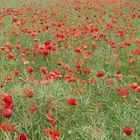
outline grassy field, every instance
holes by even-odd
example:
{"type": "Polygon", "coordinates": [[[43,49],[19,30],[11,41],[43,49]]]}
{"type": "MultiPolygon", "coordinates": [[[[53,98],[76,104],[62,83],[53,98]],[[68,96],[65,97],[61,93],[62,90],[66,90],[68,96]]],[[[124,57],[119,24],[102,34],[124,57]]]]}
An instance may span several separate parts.
{"type": "Polygon", "coordinates": [[[140,1],[138,0],[61,0],[52,0],[48,1],[42,0],[0,0],[0,140],[140,140],[140,46],[140,1]]]}

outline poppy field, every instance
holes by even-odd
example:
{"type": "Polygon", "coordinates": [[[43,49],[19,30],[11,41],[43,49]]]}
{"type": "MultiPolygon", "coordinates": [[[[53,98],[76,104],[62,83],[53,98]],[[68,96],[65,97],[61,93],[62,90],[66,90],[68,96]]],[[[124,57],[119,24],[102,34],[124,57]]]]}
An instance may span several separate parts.
{"type": "Polygon", "coordinates": [[[140,46],[140,0],[5,0],[7,1],[0,0],[0,140],[140,140],[140,46]]]}

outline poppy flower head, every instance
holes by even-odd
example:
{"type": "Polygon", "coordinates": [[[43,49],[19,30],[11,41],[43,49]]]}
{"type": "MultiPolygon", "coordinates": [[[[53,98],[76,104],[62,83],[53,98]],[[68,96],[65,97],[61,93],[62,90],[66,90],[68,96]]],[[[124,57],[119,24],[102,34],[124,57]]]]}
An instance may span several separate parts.
{"type": "Polygon", "coordinates": [[[53,115],[49,113],[47,115],[46,113],[46,118],[50,121],[51,121],[55,119],[53,115]]]}
{"type": "Polygon", "coordinates": [[[123,79],[123,75],[120,73],[116,73],[115,77],[117,78],[115,79],[123,79]]]}
{"type": "Polygon", "coordinates": [[[15,125],[10,126],[8,123],[4,122],[0,124],[0,130],[6,132],[14,132],[15,130],[15,125]]]}
{"type": "Polygon", "coordinates": [[[123,129],[123,131],[127,136],[131,136],[133,132],[132,128],[127,127],[123,129]]]}
{"type": "Polygon", "coordinates": [[[46,40],[44,43],[45,46],[47,46],[51,44],[51,40],[46,40]]]}
{"type": "Polygon", "coordinates": [[[60,138],[60,134],[61,135],[59,130],[54,131],[51,135],[51,139],[54,140],[58,140],[60,138]]]}
{"type": "Polygon", "coordinates": [[[139,86],[134,90],[138,93],[140,92],[140,86],[139,86]]]}
{"type": "Polygon", "coordinates": [[[55,130],[55,131],[50,128],[45,128],[44,133],[44,135],[51,138],[51,140],[59,140],[59,139],[61,135],[60,131],[59,130],[55,130]]]}
{"type": "Polygon", "coordinates": [[[138,84],[136,83],[132,83],[130,86],[131,89],[133,90],[137,88],[138,86],[138,84]]]}
{"type": "Polygon", "coordinates": [[[2,99],[2,104],[5,109],[11,109],[12,110],[14,106],[13,99],[12,101],[12,96],[10,95],[4,95],[2,99]]]}
{"type": "Polygon", "coordinates": [[[13,72],[14,76],[18,76],[19,75],[19,71],[18,70],[14,70],[13,72]]]}
{"type": "Polygon", "coordinates": [[[31,113],[35,113],[36,112],[38,108],[37,104],[34,103],[30,105],[32,106],[29,107],[31,113]]]}
{"type": "Polygon", "coordinates": [[[34,72],[34,68],[33,67],[30,67],[27,69],[27,73],[33,73],[34,72]]]}
{"type": "Polygon", "coordinates": [[[46,74],[47,73],[47,69],[45,67],[41,67],[39,71],[41,72],[39,73],[46,74]]]}
{"type": "Polygon", "coordinates": [[[4,118],[10,118],[12,115],[12,110],[10,109],[5,109],[3,113],[4,118]]]}
{"type": "Polygon", "coordinates": [[[9,59],[14,59],[14,55],[12,54],[8,54],[7,57],[9,59]]]}
{"type": "Polygon", "coordinates": [[[86,74],[90,74],[90,69],[88,68],[86,68],[82,71],[86,74]]]}
{"type": "Polygon", "coordinates": [[[105,76],[105,72],[101,71],[100,71],[95,75],[98,77],[104,77],[105,76]]]}
{"type": "Polygon", "coordinates": [[[129,93],[128,89],[118,89],[118,93],[122,96],[125,96],[129,94],[129,93]]]}
{"type": "Polygon", "coordinates": [[[4,103],[8,104],[12,103],[12,96],[10,95],[5,95],[2,100],[4,103]]]}
{"type": "Polygon", "coordinates": [[[49,54],[49,51],[46,49],[43,50],[43,55],[46,56],[49,54]]]}
{"type": "Polygon", "coordinates": [[[57,121],[58,120],[53,119],[55,120],[50,121],[50,123],[52,126],[56,126],[58,124],[57,121]]]}
{"type": "Polygon", "coordinates": [[[49,136],[53,133],[53,130],[50,128],[45,128],[44,133],[44,135],[48,137],[49,136]]]}
{"type": "Polygon", "coordinates": [[[17,140],[28,140],[28,135],[24,133],[20,133],[18,136],[17,140]]]}
{"type": "Polygon", "coordinates": [[[35,92],[31,89],[30,88],[26,88],[25,90],[24,88],[24,94],[26,98],[32,98],[34,96],[35,92]]]}
{"type": "Polygon", "coordinates": [[[67,104],[71,106],[79,106],[79,102],[74,98],[71,98],[67,100],[67,104]]]}
{"type": "Polygon", "coordinates": [[[113,79],[111,78],[109,78],[104,80],[108,83],[113,83],[113,79]]]}

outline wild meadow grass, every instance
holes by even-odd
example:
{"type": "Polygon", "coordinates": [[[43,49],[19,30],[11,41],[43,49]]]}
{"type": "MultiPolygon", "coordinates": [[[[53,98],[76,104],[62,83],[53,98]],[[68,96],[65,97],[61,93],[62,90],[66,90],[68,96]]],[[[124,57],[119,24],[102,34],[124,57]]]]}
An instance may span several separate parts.
{"type": "Polygon", "coordinates": [[[0,0],[0,140],[140,140],[140,122],[139,118],[140,114],[140,26],[140,4],[139,0],[132,1],[130,0],[54,0],[47,1],[43,0],[38,1],[32,0],[10,0],[4,1],[0,0]]]}

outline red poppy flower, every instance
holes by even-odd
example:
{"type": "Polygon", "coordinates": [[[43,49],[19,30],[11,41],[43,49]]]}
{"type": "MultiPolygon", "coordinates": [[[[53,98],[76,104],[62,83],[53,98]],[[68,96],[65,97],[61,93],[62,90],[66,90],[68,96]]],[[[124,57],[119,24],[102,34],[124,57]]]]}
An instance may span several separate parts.
{"type": "Polygon", "coordinates": [[[14,106],[14,104],[12,100],[12,96],[10,95],[5,95],[2,99],[2,104],[5,109],[11,109],[12,110],[14,106]]]}
{"type": "Polygon", "coordinates": [[[50,71],[51,76],[57,79],[63,78],[62,77],[62,73],[56,69],[54,70],[51,72],[50,71]]]}
{"type": "Polygon", "coordinates": [[[129,128],[127,127],[123,129],[123,132],[128,136],[132,135],[133,131],[132,128],[129,128]]]}
{"type": "Polygon", "coordinates": [[[39,71],[41,72],[39,73],[46,74],[47,73],[47,69],[45,67],[41,67],[39,71]]]}
{"type": "Polygon", "coordinates": [[[26,22],[26,19],[21,19],[21,23],[22,25],[26,24],[27,20],[26,22]]]}
{"type": "Polygon", "coordinates": [[[50,123],[52,126],[56,126],[57,124],[57,120],[53,119],[55,120],[50,121],[50,123]]]}
{"type": "Polygon", "coordinates": [[[11,76],[6,76],[5,79],[6,81],[10,81],[9,82],[13,80],[11,76]]]}
{"type": "Polygon", "coordinates": [[[51,135],[51,139],[54,140],[58,140],[60,138],[60,134],[61,135],[59,130],[55,130],[57,131],[53,131],[53,133],[51,135]]]}
{"type": "Polygon", "coordinates": [[[79,103],[76,99],[72,98],[71,98],[67,100],[67,104],[73,106],[78,106],[79,104],[79,103]]]}
{"type": "Polygon", "coordinates": [[[50,121],[54,120],[55,119],[53,115],[48,113],[46,116],[46,118],[50,121]]]}
{"type": "Polygon", "coordinates": [[[118,89],[118,91],[121,96],[125,96],[129,94],[129,93],[128,89],[118,89]]]}
{"type": "Polygon", "coordinates": [[[5,132],[14,132],[15,130],[15,125],[10,126],[8,123],[4,122],[0,124],[0,130],[4,131],[5,132]]]}
{"type": "Polygon", "coordinates": [[[116,73],[115,77],[117,78],[115,79],[123,79],[123,75],[120,73],[116,73]]]}
{"type": "Polygon", "coordinates": [[[43,50],[43,55],[46,56],[49,54],[49,51],[46,49],[43,50]]]}
{"type": "Polygon", "coordinates": [[[77,81],[77,78],[72,77],[68,79],[68,82],[73,83],[77,81]]]}
{"type": "Polygon", "coordinates": [[[48,137],[49,136],[53,133],[53,130],[50,128],[45,128],[44,133],[44,135],[48,137]]]}
{"type": "Polygon", "coordinates": [[[134,90],[135,89],[137,88],[138,84],[136,83],[132,83],[130,86],[130,88],[134,90]]]}
{"type": "Polygon", "coordinates": [[[100,71],[95,75],[98,77],[104,77],[105,76],[105,72],[101,71],[100,71]]]}
{"type": "Polygon", "coordinates": [[[111,78],[109,78],[104,80],[108,83],[113,83],[113,79],[111,78]]]}
{"type": "Polygon", "coordinates": [[[136,62],[136,59],[135,58],[131,58],[129,61],[129,64],[132,64],[136,62]]]}
{"type": "Polygon", "coordinates": [[[27,69],[27,73],[30,73],[34,72],[34,68],[32,67],[30,67],[27,69]]]}
{"type": "Polygon", "coordinates": [[[13,103],[12,102],[12,96],[10,95],[5,95],[2,99],[3,102],[7,104],[13,103]]]}
{"type": "Polygon", "coordinates": [[[14,55],[12,54],[8,54],[7,57],[9,59],[14,59],[14,55]]]}
{"type": "Polygon", "coordinates": [[[20,133],[18,136],[17,140],[28,140],[28,135],[23,133],[20,133]]]}
{"type": "Polygon", "coordinates": [[[44,42],[45,47],[46,46],[50,45],[51,41],[52,40],[48,40],[44,42]]]}
{"type": "Polygon", "coordinates": [[[18,18],[16,17],[14,17],[12,21],[13,22],[17,22],[18,18]]]}
{"type": "Polygon", "coordinates": [[[86,68],[82,71],[86,74],[90,74],[90,69],[88,68],[86,68]]]}
{"type": "Polygon", "coordinates": [[[7,109],[11,109],[12,110],[14,106],[14,105],[13,101],[12,103],[8,104],[3,103],[4,108],[7,109]]]}
{"type": "Polygon", "coordinates": [[[24,93],[25,97],[30,98],[32,98],[33,97],[35,93],[32,89],[28,88],[26,88],[25,90],[24,88],[24,93]]]}
{"type": "Polygon", "coordinates": [[[13,73],[15,76],[19,75],[19,71],[18,70],[14,70],[13,73]]]}
{"type": "Polygon", "coordinates": [[[10,118],[12,115],[12,110],[10,109],[5,109],[3,113],[4,118],[10,118]]]}
{"type": "Polygon", "coordinates": [[[38,107],[37,108],[37,104],[33,103],[30,107],[29,110],[30,108],[31,113],[35,113],[36,112],[38,107]]]}
{"type": "Polygon", "coordinates": [[[140,92],[140,86],[138,86],[135,90],[136,92],[140,92]]]}

